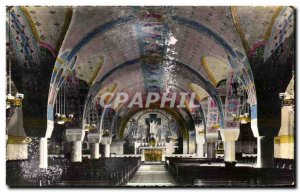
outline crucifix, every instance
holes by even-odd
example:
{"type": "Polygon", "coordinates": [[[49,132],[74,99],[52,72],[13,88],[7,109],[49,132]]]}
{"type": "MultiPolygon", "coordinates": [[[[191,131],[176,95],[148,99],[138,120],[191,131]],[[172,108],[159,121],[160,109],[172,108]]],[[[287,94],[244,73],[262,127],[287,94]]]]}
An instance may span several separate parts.
{"type": "Polygon", "coordinates": [[[157,125],[161,125],[161,118],[159,118],[158,119],[157,114],[149,114],[149,118],[147,118],[145,119],[145,123],[148,127],[147,132],[147,139],[149,143],[150,140],[150,123],[155,123],[157,125]]]}

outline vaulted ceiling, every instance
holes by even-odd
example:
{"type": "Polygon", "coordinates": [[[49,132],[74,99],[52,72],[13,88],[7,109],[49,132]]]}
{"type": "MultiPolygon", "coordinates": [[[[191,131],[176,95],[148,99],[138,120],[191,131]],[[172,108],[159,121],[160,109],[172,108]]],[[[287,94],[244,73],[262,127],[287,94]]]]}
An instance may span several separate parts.
{"type": "MultiPolygon", "coordinates": [[[[83,7],[50,7],[26,6],[24,7],[13,7],[7,16],[7,20],[11,27],[10,32],[14,54],[18,61],[18,65],[31,69],[43,65],[40,58],[44,51],[51,54],[56,60],[51,79],[49,97],[70,74],[75,73],[76,77],[86,82],[90,88],[90,94],[94,97],[99,96],[103,87],[115,86],[116,91],[125,91],[132,95],[138,91],[145,93],[152,91],[163,93],[164,92],[185,90],[196,92],[199,100],[216,93],[215,89],[218,83],[225,79],[230,70],[238,70],[247,85],[254,82],[248,58],[252,54],[257,54],[258,49],[263,45],[262,57],[266,60],[274,50],[281,46],[283,41],[294,33],[294,12],[292,7],[204,7],[197,6],[169,7],[105,7],[101,6],[83,7]]],[[[54,105],[53,100],[49,99],[47,105],[54,105]]],[[[55,93],[51,96],[55,98],[55,93]]]]}

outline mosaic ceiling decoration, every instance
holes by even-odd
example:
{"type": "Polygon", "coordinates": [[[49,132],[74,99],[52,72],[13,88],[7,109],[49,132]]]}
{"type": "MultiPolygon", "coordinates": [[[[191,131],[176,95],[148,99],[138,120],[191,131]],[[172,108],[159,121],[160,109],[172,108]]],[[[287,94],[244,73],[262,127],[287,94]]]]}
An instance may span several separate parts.
{"type": "Polygon", "coordinates": [[[23,8],[23,13],[27,16],[34,35],[38,42],[39,46],[50,50],[54,57],[55,57],[57,53],[64,38],[63,34],[59,34],[60,31],[65,31],[67,30],[72,17],[72,7],[43,7],[45,6],[37,7],[33,7],[27,6],[23,8]]]}
{"type": "Polygon", "coordinates": [[[63,53],[68,50],[73,50],[68,55],[68,60],[76,55],[78,59],[76,63],[76,74],[90,85],[94,83],[90,80],[100,80],[99,72],[103,75],[114,67],[132,59],[140,58],[146,87],[159,88],[163,85],[163,78],[159,80],[158,76],[163,77],[168,75],[161,68],[166,65],[162,59],[179,59],[184,63],[192,66],[201,73],[204,78],[210,79],[211,73],[207,71],[203,65],[202,57],[209,56],[215,56],[227,60],[228,54],[218,43],[204,33],[200,33],[196,30],[199,26],[193,25],[197,23],[210,29],[210,35],[218,34],[243,55],[251,53],[262,44],[268,46],[263,56],[267,58],[271,51],[280,46],[281,42],[293,32],[293,9],[289,7],[141,7],[116,7],[112,8],[102,7],[50,7],[27,6],[23,7],[13,7],[10,16],[12,32],[16,40],[13,44],[18,55],[19,61],[25,63],[27,59],[39,63],[40,48],[48,49],[56,57],[63,39],[64,41],[59,52],[63,53]],[[270,37],[275,39],[271,44],[266,44],[270,37]],[[65,36],[60,33],[68,28],[68,32],[65,36]],[[281,21],[288,21],[284,26],[280,25],[281,21]],[[83,67],[87,63],[89,67],[83,67]]]}
{"type": "Polygon", "coordinates": [[[231,7],[231,11],[239,33],[242,39],[243,46],[247,50],[248,54],[252,54],[256,49],[258,47],[266,44],[270,35],[275,19],[278,15],[282,7],[273,7],[231,7]]]}
{"type": "Polygon", "coordinates": [[[272,31],[268,40],[269,43],[266,46],[264,54],[264,61],[266,61],[271,55],[277,51],[277,56],[281,55],[285,52],[289,52],[292,48],[291,44],[286,46],[286,47],[283,46],[284,42],[289,38],[294,38],[295,22],[295,18],[294,9],[290,7],[283,7],[278,17],[276,18],[272,31]]]}
{"type": "Polygon", "coordinates": [[[50,52],[53,57],[56,58],[58,52],[67,30],[72,17],[72,8],[64,7],[40,7],[36,6],[32,7],[28,6],[25,7],[21,6],[16,6],[11,8],[10,12],[7,16],[7,27],[8,31],[10,29],[12,37],[16,37],[11,39],[13,48],[19,62],[30,68],[28,65],[33,63],[37,65],[39,64],[44,51],[50,52]],[[11,28],[8,28],[9,24],[11,28]]]}
{"type": "MultiPolygon", "coordinates": [[[[117,13],[114,13],[115,9],[110,9],[111,13],[107,13],[107,10],[102,11],[103,7],[95,7],[89,8],[89,13],[84,12],[82,8],[75,8],[73,21],[70,26],[69,31],[77,35],[68,36],[63,45],[61,51],[75,47],[69,55],[69,59],[76,54],[79,58],[76,63],[78,66],[87,55],[95,53],[102,53],[104,60],[102,74],[112,69],[114,66],[119,65],[131,59],[139,58],[144,76],[145,88],[151,90],[158,90],[164,87],[162,79],[168,79],[168,83],[173,78],[169,75],[172,71],[172,64],[168,63],[167,59],[180,60],[187,65],[191,65],[196,69],[200,71],[204,78],[209,79],[207,71],[201,64],[201,57],[207,55],[217,55],[227,61],[227,55],[223,48],[207,35],[195,30],[189,30],[189,27],[175,20],[181,17],[182,12],[186,14],[184,18],[187,19],[195,12],[200,13],[200,10],[180,8],[149,7],[139,8],[135,7],[130,9],[124,8],[117,13]],[[88,14],[92,14],[96,12],[102,18],[100,23],[97,17],[88,17],[88,14]],[[86,22],[80,22],[84,17],[93,18],[86,22]],[[108,15],[115,15],[115,20],[108,15]],[[109,41],[109,45],[105,46],[107,41],[109,41]],[[197,43],[191,43],[198,39],[197,43]],[[110,27],[115,25],[115,29],[110,27]],[[80,41],[79,37],[84,37],[80,41]],[[169,72],[164,69],[169,68],[169,72]],[[158,77],[163,77],[160,81],[158,77]],[[201,53],[199,56],[195,53],[201,53]]],[[[226,8],[216,13],[226,15],[226,8]]],[[[235,34],[236,36],[229,39],[237,39],[237,33],[229,32],[228,34],[235,34]]],[[[232,30],[232,20],[230,25],[228,25],[228,29],[232,30]]],[[[194,18],[207,18],[200,15],[194,18]]],[[[225,16],[228,23],[230,18],[225,16]]],[[[215,8],[211,8],[213,14],[215,8]]],[[[208,24],[206,19],[204,23],[208,24]]],[[[98,76],[98,79],[102,77],[98,76]]]]}
{"type": "MultiPolygon", "coordinates": [[[[11,8],[11,12],[7,16],[7,23],[11,25],[10,32],[14,52],[19,64],[29,68],[40,65],[41,57],[45,51],[56,59],[50,83],[48,106],[53,106],[57,91],[69,75],[74,73],[78,79],[85,81],[90,88],[89,95],[96,96],[103,86],[115,83],[118,85],[118,90],[127,90],[130,96],[138,90],[145,93],[153,91],[159,93],[183,90],[191,90],[198,86],[203,89],[197,89],[198,95],[210,95],[217,98],[216,85],[225,79],[229,71],[234,70],[238,72],[242,82],[248,91],[248,95],[255,95],[254,81],[248,57],[254,54],[267,60],[274,51],[278,54],[288,51],[291,47],[282,45],[285,40],[292,37],[294,30],[294,12],[292,7],[195,7],[87,7],[59,7],[17,6],[11,8]],[[193,87],[189,86],[193,82],[193,87]]],[[[250,99],[253,106],[257,103],[254,96],[250,99]]]]}

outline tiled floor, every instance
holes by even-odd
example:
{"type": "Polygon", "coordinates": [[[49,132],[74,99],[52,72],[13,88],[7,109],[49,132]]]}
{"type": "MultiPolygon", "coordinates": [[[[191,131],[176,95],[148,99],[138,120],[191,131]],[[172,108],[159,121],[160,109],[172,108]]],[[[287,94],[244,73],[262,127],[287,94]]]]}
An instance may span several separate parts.
{"type": "Polygon", "coordinates": [[[127,186],[172,186],[176,185],[176,183],[172,176],[168,173],[163,164],[159,164],[161,165],[141,165],[139,169],[131,180],[127,184],[127,186]]]}

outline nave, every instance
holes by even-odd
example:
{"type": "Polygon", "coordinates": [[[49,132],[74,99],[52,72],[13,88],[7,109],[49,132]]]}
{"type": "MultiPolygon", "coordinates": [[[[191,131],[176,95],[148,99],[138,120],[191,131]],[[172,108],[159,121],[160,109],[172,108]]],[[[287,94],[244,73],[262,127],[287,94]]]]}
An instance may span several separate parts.
{"type": "Polygon", "coordinates": [[[140,166],[136,173],[133,177],[126,185],[127,186],[131,186],[150,187],[148,186],[157,187],[155,186],[161,187],[165,187],[176,186],[176,182],[172,176],[168,172],[164,164],[158,163],[160,164],[151,164],[147,163],[149,164],[144,164],[140,166]]]}
{"type": "MultiPolygon", "coordinates": [[[[166,157],[165,162],[148,162],[141,161],[141,157],[136,157],[128,155],[125,157],[101,157],[98,159],[92,159],[84,156],[82,162],[72,162],[68,157],[56,156],[49,157],[49,167],[47,170],[38,168],[38,157],[36,153],[32,153],[30,159],[26,160],[10,161],[7,162],[6,179],[8,185],[12,187],[181,187],[183,186],[194,187],[267,187],[273,186],[281,187],[293,185],[295,180],[295,174],[294,176],[295,166],[293,160],[274,159],[274,168],[256,168],[256,156],[250,156],[238,158],[235,166],[228,164],[224,164],[224,159],[220,157],[214,159],[189,156],[183,157],[179,155],[176,157],[166,157]]],[[[34,151],[33,147],[30,151],[34,151]]]]}
{"type": "Polygon", "coordinates": [[[296,29],[295,8],[290,6],[65,6],[6,6],[6,84],[6,182],[9,187],[131,187],[135,186],[202,187],[295,187],[296,175],[295,167],[296,159],[295,150],[297,141],[295,112],[296,102],[295,92],[296,66],[296,29]]]}

